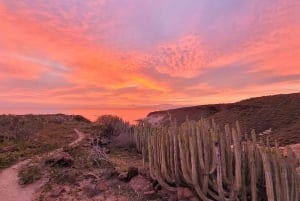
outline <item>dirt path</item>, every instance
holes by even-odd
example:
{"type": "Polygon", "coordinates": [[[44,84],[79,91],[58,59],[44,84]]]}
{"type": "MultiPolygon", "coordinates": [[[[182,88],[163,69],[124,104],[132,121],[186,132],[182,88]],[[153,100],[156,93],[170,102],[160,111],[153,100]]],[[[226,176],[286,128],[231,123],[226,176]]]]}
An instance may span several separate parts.
{"type": "MultiPolygon", "coordinates": [[[[24,161],[23,161],[16,164],[8,168],[3,170],[0,174],[0,200],[11,201],[30,201],[34,200],[36,192],[46,183],[46,180],[41,180],[25,187],[20,186],[18,183],[18,171],[20,167],[30,162],[33,159],[29,159],[24,161]]],[[[76,140],[69,144],[69,146],[75,146],[77,145],[84,139],[85,135],[81,132],[76,129],[74,129],[78,136],[76,140]]],[[[49,154],[49,155],[63,150],[60,148],[50,152],[37,157],[40,158],[49,154]]]]}

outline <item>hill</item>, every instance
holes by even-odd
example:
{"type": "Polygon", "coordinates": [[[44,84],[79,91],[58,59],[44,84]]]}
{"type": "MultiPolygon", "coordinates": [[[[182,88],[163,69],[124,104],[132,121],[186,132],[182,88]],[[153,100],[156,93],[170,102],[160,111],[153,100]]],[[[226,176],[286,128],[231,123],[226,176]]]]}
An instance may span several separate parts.
{"type": "Polygon", "coordinates": [[[74,128],[79,128],[83,129],[90,126],[90,121],[79,115],[66,115],[62,114],[44,115],[33,115],[0,115],[0,169],[8,167],[17,162],[33,156],[42,153],[61,147],[75,139],[76,135],[74,132],[74,128]]]}
{"type": "Polygon", "coordinates": [[[284,94],[251,98],[234,103],[222,104],[216,104],[204,105],[180,108],[168,110],[151,112],[147,116],[147,120],[152,123],[159,123],[168,124],[171,119],[176,119],[177,123],[182,123],[187,118],[193,120],[197,120],[202,117],[211,119],[213,118],[220,126],[224,126],[227,123],[234,124],[237,119],[240,122],[241,128],[244,133],[250,133],[251,129],[255,129],[258,137],[263,138],[270,137],[271,142],[278,140],[281,145],[300,143],[300,93],[295,93],[291,94],[284,94]],[[271,134],[262,134],[263,132],[271,129],[271,134]]]}

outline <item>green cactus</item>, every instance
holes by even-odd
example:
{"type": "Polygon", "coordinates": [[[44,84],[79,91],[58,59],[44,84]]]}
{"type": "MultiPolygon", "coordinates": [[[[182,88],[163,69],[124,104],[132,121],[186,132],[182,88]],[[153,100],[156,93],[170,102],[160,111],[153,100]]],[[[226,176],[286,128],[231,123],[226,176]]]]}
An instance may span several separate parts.
{"type": "Polygon", "coordinates": [[[191,188],[196,192],[200,200],[209,201],[228,201],[247,200],[256,201],[264,199],[278,201],[299,201],[299,177],[296,171],[296,157],[289,147],[283,150],[280,149],[277,142],[272,148],[268,139],[266,145],[257,142],[254,129],[249,137],[246,133],[242,139],[241,127],[237,121],[233,129],[225,124],[225,131],[221,130],[214,120],[210,121],[201,118],[198,122],[187,119],[186,122],[179,126],[175,122],[171,122],[171,127],[153,127],[146,123],[134,128],[130,136],[136,145],[137,151],[143,155],[143,162],[149,166],[150,176],[159,182],[161,186],[170,191],[176,191],[176,186],[183,186],[191,188]]]}

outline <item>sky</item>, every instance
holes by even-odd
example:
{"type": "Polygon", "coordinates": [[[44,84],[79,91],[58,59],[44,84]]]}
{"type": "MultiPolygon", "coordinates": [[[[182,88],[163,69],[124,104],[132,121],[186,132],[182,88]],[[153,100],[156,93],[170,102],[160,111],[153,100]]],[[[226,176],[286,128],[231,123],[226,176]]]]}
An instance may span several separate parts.
{"type": "Polygon", "coordinates": [[[48,113],[70,111],[88,111],[94,114],[112,112],[130,120],[146,115],[149,111],[193,105],[233,102],[250,97],[283,93],[300,92],[300,0],[249,0],[245,1],[235,0],[142,0],[54,0],[50,1],[38,0],[0,0],[0,113],[20,113],[24,111],[32,113],[46,112],[48,113]]]}

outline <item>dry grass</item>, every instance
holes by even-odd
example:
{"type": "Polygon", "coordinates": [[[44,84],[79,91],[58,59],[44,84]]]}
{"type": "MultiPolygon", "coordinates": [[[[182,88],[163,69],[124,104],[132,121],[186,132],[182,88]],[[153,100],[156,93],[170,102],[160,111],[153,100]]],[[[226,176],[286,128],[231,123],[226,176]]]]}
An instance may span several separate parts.
{"type": "MultiPolygon", "coordinates": [[[[30,134],[26,139],[21,138],[2,138],[2,142],[0,144],[0,169],[6,168],[12,165],[18,161],[31,157],[35,155],[43,153],[48,152],[57,148],[62,147],[67,144],[74,140],[77,136],[75,132],[74,133],[74,128],[88,130],[90,126],[90,123],[80,121],[72,120],[69,116],[65,116],[67,119],[66,120],[62,119],[57,120],[54,115],[38,115],[34,117],[33,123],[35,123],[37,118],[42,126],[35,132],[30,134]]],[[[13,128],[2,126],[0,132],[0,134],[12,129],[13,128]]],[[[7,118],[6,114],[5,115],[0,116],[0,122],[3,121],[3,118],[7,118]]],[[[28,121],[33,118],[31,114],[28,121]]],[[[26,116],[22,116],[22,118],[26,118],[26,116]]]]}
{"type": "Polygon", "coordinates": [[[137,154],[138,153],[131,152],[123,148],[113,148],[110,153],[109,158],[116,168],[118,170],[122,172],[123,171],[127,171],[129,167],[136,167],[140,169],[142,169],[143,165],[142,164],[142,159],[141,155],[137,154]]]}
{"type": "Polygon", "coordinates": [[[31,184],[40,179],[41,179],[42,175],[42,173],[40,167],[37,165],[29,165],[31,166],[26,166],[22,167],[20,171],[19,172],[19,183],[22,185],[26,185],[31,184]]]}

